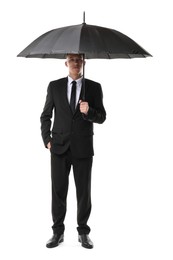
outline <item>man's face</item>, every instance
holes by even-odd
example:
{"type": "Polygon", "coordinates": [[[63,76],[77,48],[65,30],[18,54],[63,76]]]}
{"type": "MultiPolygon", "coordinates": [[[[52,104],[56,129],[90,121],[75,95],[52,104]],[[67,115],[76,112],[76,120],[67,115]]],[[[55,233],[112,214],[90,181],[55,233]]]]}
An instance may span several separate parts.
{"type": "Polygon", "coordinates": [[[77,75],[81,76],[82,74],[82,70],[84,62],[83,57],[82,55],[78,54],[69,54],[67,55],[67,59],[65,63],[65,64],[69,69],[69,75],[77,76],[77,75]]]}

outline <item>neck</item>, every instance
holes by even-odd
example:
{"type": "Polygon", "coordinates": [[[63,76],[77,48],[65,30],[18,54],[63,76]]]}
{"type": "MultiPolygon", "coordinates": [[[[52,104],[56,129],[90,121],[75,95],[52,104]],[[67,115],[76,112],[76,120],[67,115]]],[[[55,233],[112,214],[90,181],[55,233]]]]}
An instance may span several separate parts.
{"type": "Polygon", "coordinates": [[[74,80],[76,80],[82,77],[82,74],[74,75],[69,74],[70,77],[74,80]]]}

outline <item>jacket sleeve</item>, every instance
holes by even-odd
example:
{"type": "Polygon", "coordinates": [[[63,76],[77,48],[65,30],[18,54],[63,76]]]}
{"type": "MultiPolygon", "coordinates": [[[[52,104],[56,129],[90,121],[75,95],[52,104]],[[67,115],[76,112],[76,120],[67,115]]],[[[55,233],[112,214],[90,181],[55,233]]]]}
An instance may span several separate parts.
{"type": "Polygon", "coordinates": [[[89,103],[89,107],[88,114],[86,115],[83,114],[83,118],[86,120],[90,121],[90,122],[102,124],[106,119],[106,113],[105,109],[103,105],[103,96],[102,89],[100,84],[99,83],[94,96],[94,101],[91,107],[89,103]]]}
{"type": "Polygon", "coordinates": [[[47,145],[51,140],[51,120],[54,107],[54,103],[52,93],[51,85],[50,82],[47,91],[47,95],[45,105],[42,113],[40,118],[41,124],[41,132],[44,144],[47,149],[47,145]]]}

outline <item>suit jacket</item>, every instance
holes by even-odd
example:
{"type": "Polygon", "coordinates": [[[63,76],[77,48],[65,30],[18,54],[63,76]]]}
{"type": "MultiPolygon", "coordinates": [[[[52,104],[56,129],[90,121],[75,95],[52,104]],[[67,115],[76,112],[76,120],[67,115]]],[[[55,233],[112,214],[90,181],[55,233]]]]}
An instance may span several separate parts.
{"type": "MultiPolygon", "coordinates": [[[[50,82],[48,87],[46,100],[45,105],[43,111],[41,115],[41,127],[42,137],[46,148],[49,142],[51,142],[51,152],[59,154],[63,154],[70,147],[73,156],[79,158],[85,158],[94,155],[93,146],[93,123],[103,123],[106,118],[106,112],[103,105],[102,98],[102,91],[101,86],[99,83],[86,79],[85,80],[85,99],[89,104],[89,110],[87,115],[82,114],[79,109],[79,103],[77,106],[74,114],[72,113],[67,97],[67,83],[68,77],[50,82]],[[51,130],[51,119],[54,111],[54,115],[53,126],[51,130]]],[[[83,87],[80,94],[82,98],[83,87]]]]}

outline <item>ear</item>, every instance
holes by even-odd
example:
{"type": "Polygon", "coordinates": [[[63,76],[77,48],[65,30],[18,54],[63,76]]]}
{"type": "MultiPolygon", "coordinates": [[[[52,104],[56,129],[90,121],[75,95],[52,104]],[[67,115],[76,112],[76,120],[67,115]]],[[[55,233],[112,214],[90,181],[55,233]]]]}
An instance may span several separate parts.
{"type": "Polygon", "coordinates": [[[68,67],[67,61],[65,61],[65,66],[68,67]]]}

